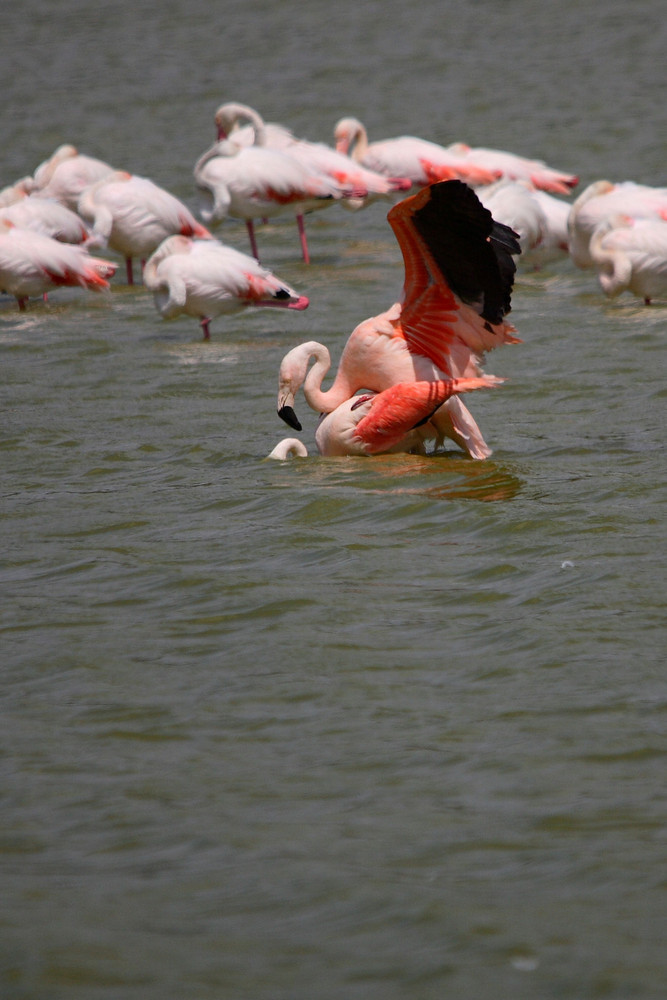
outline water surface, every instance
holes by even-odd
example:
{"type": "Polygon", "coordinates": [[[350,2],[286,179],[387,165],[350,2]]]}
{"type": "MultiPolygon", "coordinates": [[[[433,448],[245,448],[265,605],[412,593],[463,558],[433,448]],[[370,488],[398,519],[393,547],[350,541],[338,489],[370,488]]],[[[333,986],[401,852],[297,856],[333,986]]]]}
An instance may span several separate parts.
{"type": "MultiPolygon", "coordinates": [[[[495,454],[482,464],[449,454],[272,463],[264,458],[285,432],[275,413],[278,363],[301,339],[322,339],[337,357],[352,327],[395,301],[402,282],[402,261],[381,204],[354,215],[335,208],[308,219],[313,265],[300,264],[295,227],[277,222],[259,233],[264,261],[312,300],[305,314],[271,311],[216,321],[208,344],[192,319],[161,322],[146,291],[117,282],[104,298],[63,291],[19,314],[8,299],[1,301],[3,534],[0,978],[2,998],[271,1000],[518,997],[639,999],[664,997],[665,964],[664,367],[665,307],[604,301],[594,278],[564,261],[518,272],[512,317],[524,342],[489,357],[486,368],[509,382],[469,402],[495,454]]],[[[108,11],[65,0],[57,7],[30,0],[4,15],[2,185],[32,170],[63,141],[155,180],[195,206],[191,166],[213,138],[212,116],[222,100],[242,100],[307,137],[330,141],[337,118],[356,113],[376,138],[404,133],[515,150],[580,174],[582,185],[601,176],[665,185],[664,10],[657,2],[609,3],[600,19],[575,3],[363,4],[259,4],[117,4],[108,11]]],[[[246,250],[244,227],[229,222],[219,235],[246,250]]],[[[301,404],[305,441],[313,451],[315,418],[301,404]]]]}

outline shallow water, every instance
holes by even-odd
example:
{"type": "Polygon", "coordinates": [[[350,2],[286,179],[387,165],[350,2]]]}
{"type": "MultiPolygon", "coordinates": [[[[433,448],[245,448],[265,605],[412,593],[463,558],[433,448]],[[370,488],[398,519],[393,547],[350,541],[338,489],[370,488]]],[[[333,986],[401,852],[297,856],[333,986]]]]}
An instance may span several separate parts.
{"type": "MultiPolygon", "coordinates": [[[[512,316],[523,342],[490,356],[486,368],[509,381],[469,402],[495,454],[481,464],[457,454],[275,463],[264,458],[286,431],[274,412],[281,355],[302,339],[322,339],[337,357],[355,323],[386,308],[401,291],[402,265],[383,205],[354,214],[335,209],[308,218],[313,265],[300,264],[295,227],[277,222],[259,232],[265,262],[312,300],[305,314],[270,311],[215,321],[208,344],[192,319],[161,322],[146,291],[116,282],[106,297],[62,291],[20,315],[8,299],[1,300],[3,521],[0,993],[5,998],[273,1000],[363,998],[659,998],[665,991],[664,482],[663,448],[665,307],[604,301],[594,278],[564,261],[518,272],[512,316]]],[[[112,14],[65,0],[57,8],[33,0],[5,15],[3,185],[34,169],[61,141],[153,178],[195,206],[191,165],[213,138],[212,115],[223,99],[243,100],[308,137],[329,141],[337,118],[357,113],[377,138],[404,132],[512,149],[579,173],[582,185],[601,176],[665,185],[664,12],[658,3],[608,4],[597,22],[578,4],[399,4],[325,5],[230,3],[216,15],[204,3],[116,5],[112,14]]],[[[219,235],[246,250],[244,227],[229,222],[219,235]]],[[[315,418],[301,405],[305,441],[312,451],[315,418]]]]}

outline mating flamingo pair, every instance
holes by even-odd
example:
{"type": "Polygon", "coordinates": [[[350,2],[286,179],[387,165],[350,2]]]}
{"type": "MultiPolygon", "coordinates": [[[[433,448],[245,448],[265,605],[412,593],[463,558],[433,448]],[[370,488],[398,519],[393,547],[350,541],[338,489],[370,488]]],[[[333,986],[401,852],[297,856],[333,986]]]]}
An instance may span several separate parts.
{"type": "MultiPolygon", "coordinates": [[[[278,413],[294,430],[302,430],[294,409],[295,395],[301,387],[308,404],[322,415],[316,434],[317,449],[324,455],[367,455],[393,451],[422,452],[428,439],[451,439],[473,458],[482,459],[492,454],[471,414],[459,399],[460,393],[496,386],[504,380],[482,373],[482,356],[494,347],[518,342],[506,317],[511,307],[511,293],[516,267],[513,257],[521,252],[517,236],[509,227],[497,222],[465,183],[456,180],[437,183],[395,205],[387,215],[403,254],[405,273],[402,298],[385,312],[358,325],[348,339],[332,386],[324,392],[321,384],[332,362],[327,347],[311,340],[293,349],[282,360],[279,376],[278,413]]],[[[306,451],[295,439],[285,439],[271,455],[280,458],[306,451]]]]}

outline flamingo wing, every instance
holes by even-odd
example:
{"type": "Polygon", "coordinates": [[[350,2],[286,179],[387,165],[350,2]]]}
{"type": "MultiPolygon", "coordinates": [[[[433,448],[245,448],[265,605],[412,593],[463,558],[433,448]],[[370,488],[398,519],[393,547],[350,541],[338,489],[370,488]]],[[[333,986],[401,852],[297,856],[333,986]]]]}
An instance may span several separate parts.
{"type": "Polygon", "coordinates": [[[376,395],[360,397],[352,406],[352,410],[370,402],[368,410],[356,426],[355,437],[362,442],[363,449],[368,455],[384,452],[395,446],[412,431],[425,424],[452,395],[477,389],[494,387],[501,381],[492,377],[400,383],[376,395]]]}
{"type": "Polygon", "coordinates": [[[511,293],[516,267],[513,257],[521,252],[517,236],[509,227],[497,222],[465,183],[455,180],[431,185],[393,207],[387,216],[402,251],[405,273],[401,314],[398,323],[411,351],[426,356],[449,375],[478,376],[481,356],[484,352],[505,343],[518,342],[505,318],[511,308],[511,293]]]}

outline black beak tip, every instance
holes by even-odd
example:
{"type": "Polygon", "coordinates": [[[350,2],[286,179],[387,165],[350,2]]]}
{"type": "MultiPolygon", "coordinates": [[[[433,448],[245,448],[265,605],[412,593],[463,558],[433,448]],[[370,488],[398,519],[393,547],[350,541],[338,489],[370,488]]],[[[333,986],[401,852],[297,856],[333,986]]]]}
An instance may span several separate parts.
{"type": "Polygon", "coordinates": [[[279,417],[293,429],[298,431],[302,431],[302,426],[296,415],[295,411],[291,406],[285,405],[278,410],[279,417]]]}

